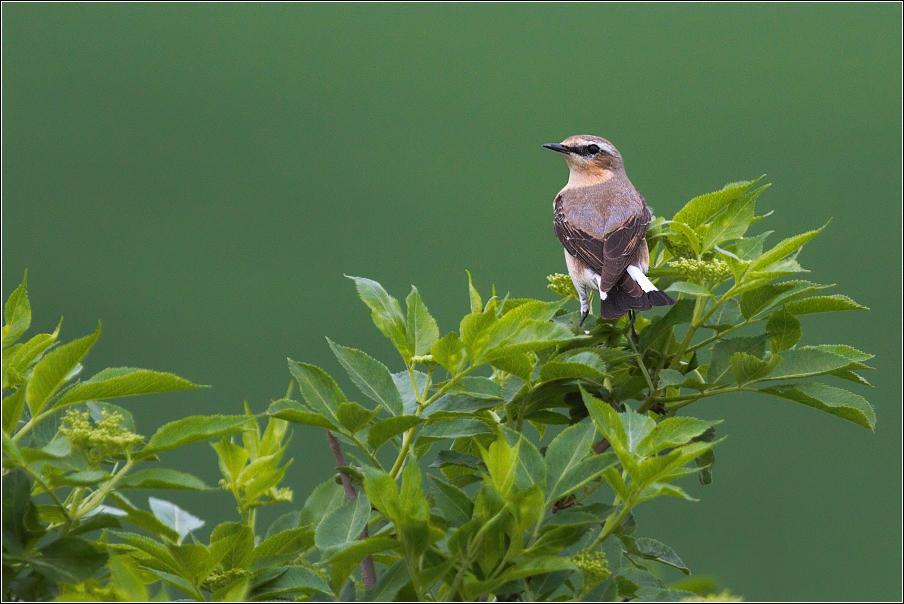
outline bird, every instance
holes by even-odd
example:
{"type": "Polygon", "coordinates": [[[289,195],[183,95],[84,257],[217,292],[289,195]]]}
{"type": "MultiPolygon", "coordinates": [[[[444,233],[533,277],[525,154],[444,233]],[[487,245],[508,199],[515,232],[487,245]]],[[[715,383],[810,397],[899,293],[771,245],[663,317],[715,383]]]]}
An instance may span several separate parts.
{"type": "Polygon", "coordinates": [[[589,291],[599,291],[601,319],[617,319],[634,311],[644,311],[656,306],[675,305],[675,300],[657,288],[646,275],[649,265],[649,252],[645,237],[652,214],[643,197],[635,188],[626,174],[622,157],[612,143],[601,137],[589,135],[574,135],[559,143],[547,143],[542,146],[564,155],[569,169],[569,180],[554,199],[554,233],[564,247],[566,264],[573,283],[579,295],[582,325],[589,313],[589,291]]]}

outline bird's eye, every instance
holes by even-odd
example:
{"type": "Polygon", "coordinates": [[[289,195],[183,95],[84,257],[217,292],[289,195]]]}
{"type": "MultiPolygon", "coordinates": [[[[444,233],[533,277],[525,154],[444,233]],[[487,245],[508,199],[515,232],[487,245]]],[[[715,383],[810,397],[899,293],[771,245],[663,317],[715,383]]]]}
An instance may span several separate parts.
{"type": "Polygon", "coordinates": [[[600,151],[600,147],[595,144],[592,144],[587,147],[587,151],[591,154],[595,154],[599,152],[600,151]]]}

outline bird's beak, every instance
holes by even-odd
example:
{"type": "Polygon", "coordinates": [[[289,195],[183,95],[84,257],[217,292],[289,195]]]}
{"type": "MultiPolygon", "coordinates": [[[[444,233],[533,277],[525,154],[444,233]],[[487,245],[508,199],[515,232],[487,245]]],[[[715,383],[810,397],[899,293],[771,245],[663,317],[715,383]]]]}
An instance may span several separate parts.
{"type": "Polygon", "coordinates": [[[550,143],[542,145],[544,147],[560,153],[567,154],[571,152],[569,148],[559,143],[550,143]]]}

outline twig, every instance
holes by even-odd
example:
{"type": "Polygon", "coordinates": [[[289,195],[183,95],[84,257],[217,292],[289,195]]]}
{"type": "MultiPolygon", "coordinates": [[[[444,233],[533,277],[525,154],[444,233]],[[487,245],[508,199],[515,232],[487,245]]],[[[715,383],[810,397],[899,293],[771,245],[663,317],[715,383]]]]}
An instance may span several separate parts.
{"type": "MultiPolygon", "coordinates": [[[[376,584],[376,578],[375,569],[372,556],[368,555],[361,561],[361,574],[365,589],[372,589],[376,584]]],[[[330,447],[337,465],[341,467],[347,465],[339,442],[328,429],[326,432],[330,447]]],[[[340,478],[348,501],[356,498],[356,493],[351,481],[350,476],[340,470],[340,478]]],[[[367,538],[369,535],[367,524],[359,536],[359,540],[367,538]]]]}

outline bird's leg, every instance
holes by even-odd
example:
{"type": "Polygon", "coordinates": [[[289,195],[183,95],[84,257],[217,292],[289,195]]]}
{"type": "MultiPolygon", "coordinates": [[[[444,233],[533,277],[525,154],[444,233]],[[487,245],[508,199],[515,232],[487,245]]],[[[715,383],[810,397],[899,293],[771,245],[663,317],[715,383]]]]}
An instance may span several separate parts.
{"type": "Polygon", "coordinates": [[[589,301],[587,291],[585,287],[579,287],[578,290],[580,298],[581,318],[579,324],[579,329],[583,323],[586,319],[589,313],[589,301]]]}

